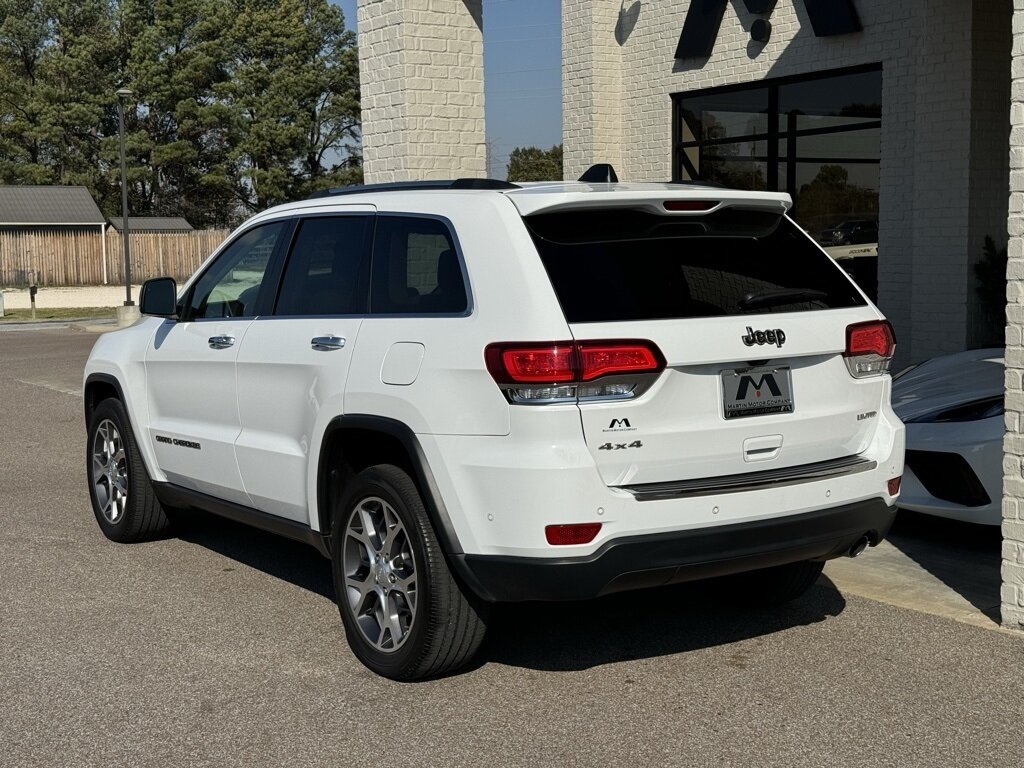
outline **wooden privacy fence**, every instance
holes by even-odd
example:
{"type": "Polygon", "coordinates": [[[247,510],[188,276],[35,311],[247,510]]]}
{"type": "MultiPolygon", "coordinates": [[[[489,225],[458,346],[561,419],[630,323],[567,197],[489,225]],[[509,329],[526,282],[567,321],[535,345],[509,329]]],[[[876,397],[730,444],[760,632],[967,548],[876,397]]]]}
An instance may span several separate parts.
{"type": "MultiPolygon", "coordinates": [[[[27,286],[34,277],[39,286],[74,286],[124,283],[123,266],[122,235],[110,226],[102,237],[99,226],[70,228],[34,228],[0,229],[0,286],[27,286]]],[[[186,232],[143,232],[130,234],[131,278],[135,284],[152,277],[167,275],[182,281],[198,267],[228,235],[228,230],[198,230],[186,232]]]]}

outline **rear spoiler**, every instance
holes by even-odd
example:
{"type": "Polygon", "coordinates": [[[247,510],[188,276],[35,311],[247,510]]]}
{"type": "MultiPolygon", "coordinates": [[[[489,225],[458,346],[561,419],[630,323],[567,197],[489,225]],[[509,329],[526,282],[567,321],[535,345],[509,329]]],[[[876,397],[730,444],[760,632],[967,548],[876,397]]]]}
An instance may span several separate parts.
{"type": "Polygon", "coordinates": [[[630,208],[668,216],[701,216],[727,208],[753,209],[783,215],[793,206],[790,194],[693,187],[680,188],[669,184],[637,184],[614,187],[571,190],[548,191],[541,187],[523,191],[513,190],[505,193],[523,216],[569,210],[583,210],[599,208],[630,208]],[[676,201],[689,204],[706,203],[690,210],[668,210],[665,203],[676,201]]]}

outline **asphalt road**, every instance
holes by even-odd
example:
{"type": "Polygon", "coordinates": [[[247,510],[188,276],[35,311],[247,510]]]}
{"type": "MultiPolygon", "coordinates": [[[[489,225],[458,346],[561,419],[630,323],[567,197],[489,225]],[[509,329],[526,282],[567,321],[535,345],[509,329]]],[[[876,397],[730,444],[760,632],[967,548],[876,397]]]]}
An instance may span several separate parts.
{"type": "Polygon", "coordinates": [[[623,595],[586,604],[517,606],[499,609],[477,665],[458,675],[425,683],[398,684],[372,676],[350,656],[331,594],[328,564],[311,549],[217,520],[200,517],[178,537],[143,545],[116,545],[103,539],[88,506],[84,476],[85,437],[78,391],[82,366],[94,336],[61,329],[0,334],[0,766],[617,765],[797,766],[1024,765],[1023,636],[982,628],[842,593],[825,577],[803,601],[782,610],[742,609],[709,601],[698,587],[623,595]]]}

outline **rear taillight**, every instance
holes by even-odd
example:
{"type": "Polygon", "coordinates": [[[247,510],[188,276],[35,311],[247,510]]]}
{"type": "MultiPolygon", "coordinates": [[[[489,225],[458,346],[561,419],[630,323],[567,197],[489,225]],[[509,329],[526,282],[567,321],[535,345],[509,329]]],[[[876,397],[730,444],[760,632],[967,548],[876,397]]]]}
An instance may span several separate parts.
{"type": "Polygon", "coordinates": [[[883,320],[848,325],[846,333],[847,341],[844,355],[850,374],[856,378],[875,376],[888,372],[895,349],[895,337],[891,324],[883,320]]]}
{"type": "Polygon", "coordinates": [[[485,350],[485,360],[489,372],[505,393],[511,403],[542,404],[600,399],[630,399],[646,390],[665,366],[664,358],[653,342],[632,340],[597,341],[534,343],[498,343],[489,345],[485,350]]]}

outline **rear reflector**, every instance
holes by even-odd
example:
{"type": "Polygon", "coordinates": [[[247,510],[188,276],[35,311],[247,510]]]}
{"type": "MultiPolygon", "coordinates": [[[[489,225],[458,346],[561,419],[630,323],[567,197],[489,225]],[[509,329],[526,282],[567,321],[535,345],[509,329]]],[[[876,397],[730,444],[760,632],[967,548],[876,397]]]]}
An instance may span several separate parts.
{"type": "Polygon", "coordinates": [[[895,335],[890,322],[883,320],[879,320],[848,325],[846,332],[846,348],[844,355],[850,373],[856,378],[879,375],[888,371],[895,348],[895,335]]]}
{"type": "Polygon", "coordinates": [[[584,523],[578,524],[549,525],[545,527],[545,534],[547,542],[552,545],[577,545],[590,543],[597,535],[602,527],[602,523],[584,523]]]}
{"type": "Polygon", "coordinates": [[[899,494],[901,485],[901,477],[902,476],[890,479],[887,484],[888,488],[888,494],[891,496],[896,496],[899,494]]]}
{"type": "Polygon", "coordinates": [[[669,211],[706,211],[711,209],[718,205],[720,201],[692,200],[670,200],[663,203],[665,209],[669,211]]]}

